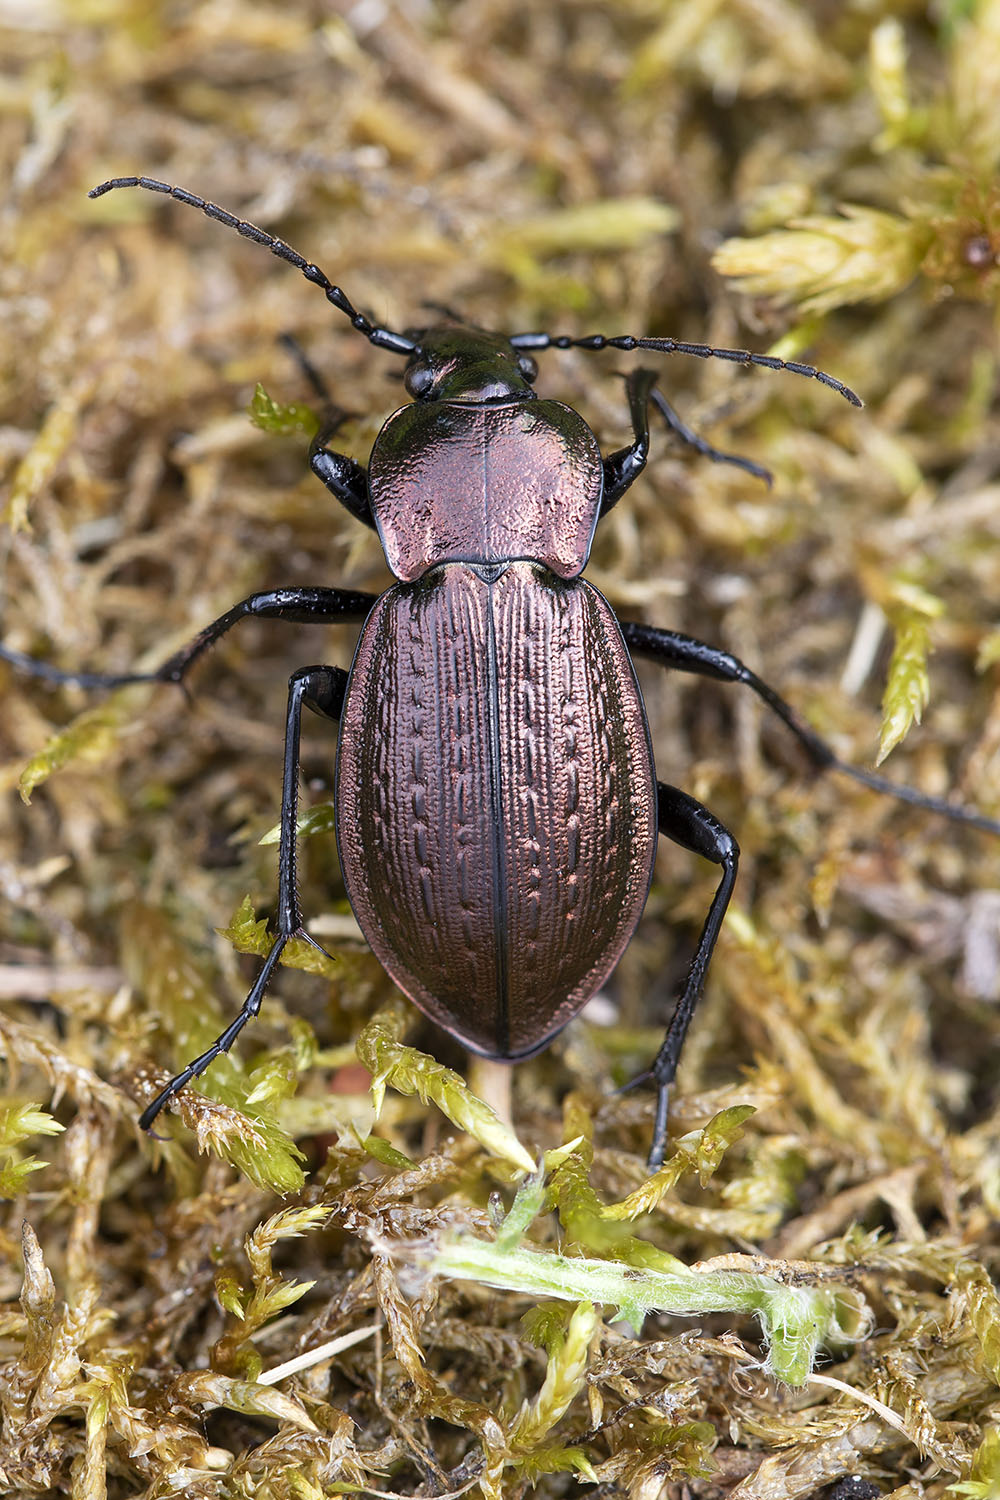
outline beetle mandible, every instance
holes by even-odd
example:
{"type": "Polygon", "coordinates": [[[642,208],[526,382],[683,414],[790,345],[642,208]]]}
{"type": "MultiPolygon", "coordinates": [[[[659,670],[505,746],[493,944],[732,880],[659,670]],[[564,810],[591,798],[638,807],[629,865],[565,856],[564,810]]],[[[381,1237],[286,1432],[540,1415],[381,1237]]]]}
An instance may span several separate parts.
{"type": "MultiPolygon", "coordinates": [[[[171,196],[248,237],[301,271],[373,346],[406,359],[404,381],[412,402],[390,416],[377,436],[367,469],[328,446],[339,419],[320,429],[310,448],[311,469],[357,519],[377,530],[396,583],[380,596],[334,587],[294,587],[256,593],[236,604],[154,673],[114,676],[65,672],[0,647],[0,657],[50,680],[109,687],[136,681],[181,682],[195,661],[241,619],[261,615],[300,622],[362,622],[351,673],[327,664],[303,668],[290,677],[280,826],[277,937],[238,1014],[210,1048],[173,1078],[139,1117],[148,1130],[164,1105],[230,1046],[255,1014],[284,947],[294,935],[308,940],[295,887],[301,707],[340,722],[335,791],[337,838],[347,892],[363,933],[393,980],[432,1019],[474,1052],[511,1062],[544,1048],[607,979],[637,927],[651,881],[658,833],[716,864],[720,878],[661,1048],[646,1075],[657,1091],[649,1165],[664,1158],[670,1085],[735,883],[739,852],[735,839],[710,811],[682,790],[658,781],[632,657],[750,688],[786,724],[817,768],[839,771],[873,789],[997,834],[1000,824],[965,807],[931,798],[844,762],[767,684],[733,655],[667,629],[619,621],[602,594],[581,578],[596,526],[641,473],[648,457],[650,407],[695,450],[767,477],[756,465],[714,449],[684,426],[644,368],[625,379],[633,442],[604,458],[588,425],[570,406],[536,396],[534,353],[550,348],[678,353],[788,371],[819,381],[858,406],[859,398],[839,380],[807,364],[667,338],[499,334],[451,321],[404,335],[372,323],[323,272],[279,239],[184,189],[142,176],[102,182],[89,196],[131,186],[171,196]]],[[[323,385],[304,359],[306,373],[324,397],[323,385]]]]}

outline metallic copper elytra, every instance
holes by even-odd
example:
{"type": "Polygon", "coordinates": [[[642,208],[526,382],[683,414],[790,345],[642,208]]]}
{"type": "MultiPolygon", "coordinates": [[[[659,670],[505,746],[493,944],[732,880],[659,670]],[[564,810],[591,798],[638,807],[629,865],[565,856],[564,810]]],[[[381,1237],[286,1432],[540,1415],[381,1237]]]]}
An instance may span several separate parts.
{"type": "Polygon", "coordinates": [[[651,879],[657,830],[655,774],[639,689],[617,620],[602,596],[583,580],[563,581],[542,565],[515,562],[487,579],[468,565],[448,564],[383,595],[367,621],[353,664],[341,719],[336,791],[338,840],[347,892],[362,930],[387,972],[428,1015],[472,1049],[498,1059],[523,1057],[546,1045],[610,974],[638,923],[651,879]]]}

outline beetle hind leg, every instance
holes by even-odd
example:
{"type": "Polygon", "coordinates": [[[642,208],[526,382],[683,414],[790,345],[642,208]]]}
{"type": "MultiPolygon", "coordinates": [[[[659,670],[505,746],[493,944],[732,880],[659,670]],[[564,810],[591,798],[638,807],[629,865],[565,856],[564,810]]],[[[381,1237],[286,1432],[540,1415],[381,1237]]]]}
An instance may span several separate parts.
{"type": "Polygon", "coordinates": [[[313,666],[299,670],[290,677],[286,723],[283,784],[280,823],[278,917],[276,939],[239,1012],[208,1050],[188,1064],[150,1103],[139,1118],[140,1127],[148,1131],[164,1105],[195,1078],[202,1074],[219,1055],[228,1051],[246,1024],[259,1013],[263,997],[281,954],[290,939],[296,936],[319,948],[305,929],[297,892],[297,860],[296,837],[300,759],[301,712],[303,704],[322,716],[335,721],[341,716],[348,674],[343,669],[329,666],[313,666]]]}
{"type": "Polygon", "coordinates": [[[689,1026],[703,989],[705,977],[733,891],[738,867],[739,849],[734,836],[703,805],[681,790],[663,783],[657,783],[659,832],[674,842],[722,867],[722,874],[663,1042],[649,1071],[644,1077],[655,1083],[657,1092],[653,1137],[648,1159],[649,1170],[653,1171],[662,1163],[666,1147],[669,1094],[689,1026]]]}

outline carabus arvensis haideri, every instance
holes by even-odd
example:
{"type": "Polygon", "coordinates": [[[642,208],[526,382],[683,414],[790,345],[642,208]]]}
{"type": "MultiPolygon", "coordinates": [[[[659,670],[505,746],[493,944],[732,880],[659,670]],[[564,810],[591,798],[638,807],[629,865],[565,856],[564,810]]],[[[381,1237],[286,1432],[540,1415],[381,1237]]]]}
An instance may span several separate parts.
{"type": "MultiPolygon", "coordinates": [[[[279,239],[184,190],[143,176],[99,184],[90,197],[123,187],[142,187],[192,205],[298,268],[372,345],[406,359],[404,381],[412,401],[389,417],[376,438],[367,469],[327,446],[342,416],[320,429],[309,450],[312,470],[356,518],[377,530],[396,583],[381,596],[338,588],[294,587],[256,593],[236,604],[154,673],[111,676],[64,672],[0,647],[2,658],[50,680],[109,687],[136,681],[182,682],[191,665],[239,620],[256,615],[302,622],[363,622],[351,671],[318,664],[290,677],[280,829],[277,937],[239,1013],[210,1049],[183,1069],[142,1113],[147,1130],[166,1102],[230,1046],[259,1006],[280,955],[291,936],[306,937],[295,886],[301,706],[340,722],[336,776],[337,836],[346,888],[361,929],[390,976],[431,1019],[476,1053],[513,1062],[543,1048],[608,978],[637,926],[650,887],[658,832],[718,865],[722,874],[663,1043],[647,1076],[658,1088],[650,1164],[662,1161],[666,1140],[668,1093],[736,878],[739,848],[729,831],[691,795],[657,780],[644,710],[630,656],[752,689],[789,727],[816,767],[839,770],[867,786],[996,834],[1000,823],[846,764],[753,672],[732,655],[670,630],[618,620],[605,598],[581,578],[596,526],[640,474],[648,456],[650,406],[697,451],[763,473],[757,466],[713,449],[684,426],[643,368],[625,380],[634,441],[604,458],[588,425],[570,406],[535,396],[535,353],[548,349],[647,351],[719,358],[813,377],[858,406],[854,392],[813,366],[665,338],[498,334],[452,320],[403,335],[372,323],[325,274],[279,239]]],[[[305,371],[324,397],[323,385],[303,358],[305,371]]]]}

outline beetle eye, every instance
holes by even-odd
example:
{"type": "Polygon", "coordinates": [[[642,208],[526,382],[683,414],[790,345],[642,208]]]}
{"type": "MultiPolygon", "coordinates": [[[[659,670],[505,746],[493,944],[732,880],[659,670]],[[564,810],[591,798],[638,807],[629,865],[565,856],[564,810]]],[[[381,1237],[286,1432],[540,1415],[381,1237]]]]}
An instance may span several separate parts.
{"type": "Polygon", "coordinates": [[[523,353],[518,355],[518,363],[519,371],[523,378],[529,383],[533,383],[537,376],[538,372],[538,365],[534,358],[523,353]]]}
{"type": "Polygon", "coordinates": [[[434,382],[434,376],[429,366],[424,363],[418,363],[410,366],[406,371],[404,377],[405,388],[414,399],[418,399],[427,394],[434,382]]]}

